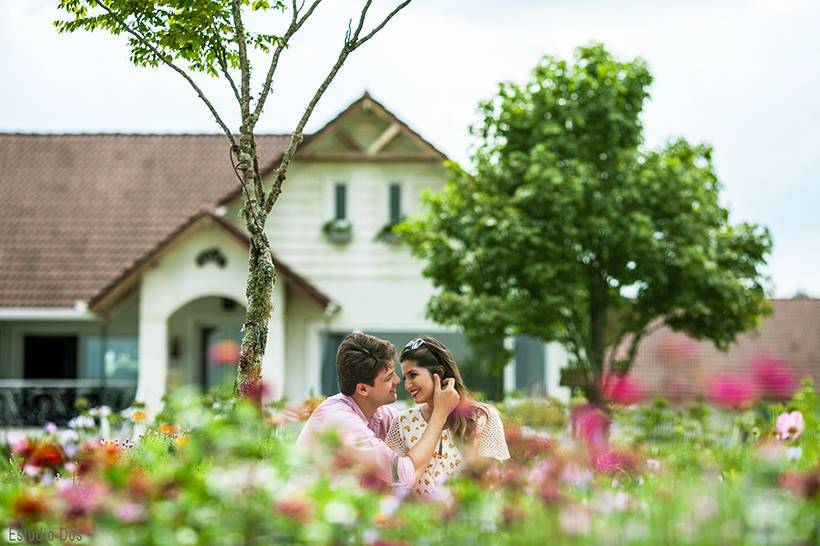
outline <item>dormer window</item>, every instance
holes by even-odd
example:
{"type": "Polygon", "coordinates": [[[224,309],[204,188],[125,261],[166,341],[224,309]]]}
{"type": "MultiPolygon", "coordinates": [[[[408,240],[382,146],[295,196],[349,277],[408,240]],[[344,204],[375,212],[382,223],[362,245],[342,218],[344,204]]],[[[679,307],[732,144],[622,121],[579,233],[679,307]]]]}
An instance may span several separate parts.
{"type": "Polygon", "coordinates": [[[389,187],[389,223],[392,225],[398,224],[402,221],[401,208],[401,185],[397,183],[392,183],[389,187]]]}
{"type": "Polygon", "coordinates": [[[335,188],[335,220],[345,220],[347,217],[347,185],[344,183],[336,183],[335,188]]]}

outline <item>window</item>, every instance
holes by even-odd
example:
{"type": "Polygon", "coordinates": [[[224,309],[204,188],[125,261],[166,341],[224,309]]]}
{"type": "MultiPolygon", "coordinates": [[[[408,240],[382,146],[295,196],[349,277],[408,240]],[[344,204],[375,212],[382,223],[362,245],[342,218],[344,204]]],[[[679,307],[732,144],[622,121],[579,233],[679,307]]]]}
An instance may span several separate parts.
{"type": "Polygon", "coordinates": [[[398,224],[401,220],[401,185],[397,183],[391,183],[389,189],[389,221],[391,225],[398,224]]]}
{"type": "Polygon", "coordinates": [[[24,340],[24,379],[75,379],[77,375],[78,336],[55,336],[25,335],[24,340]]]}
{"type": "Polygon", "coordinates": [[[84,357],[82,377],[86,379],[136,379],[138,375],[138,336],[116,335],[104,336],[84,336],[84,357]]]}
{"type": "Polygon", "coordinates": [[[347,186],[343,183],[337,183],[335,186],[335,220],[343,220],[347,218],[347,209],[346,205],[347,197],[347,186]]]}

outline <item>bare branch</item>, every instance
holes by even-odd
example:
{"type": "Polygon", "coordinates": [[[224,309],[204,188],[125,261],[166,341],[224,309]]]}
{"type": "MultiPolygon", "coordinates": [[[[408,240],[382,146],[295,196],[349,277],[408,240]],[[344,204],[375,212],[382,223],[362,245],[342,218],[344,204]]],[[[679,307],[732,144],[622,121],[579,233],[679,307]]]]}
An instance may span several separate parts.
{"type": "MultiPolygon", "coordinates": [[[[273,174],[273,185],[263,205],[265,213],[269,213],[282,191],[282,185],[286,177],[290,163],[303,138],[303,130],[316,105],[335,77],[349,55],[368,39],[374,35],[397,13],[413,0],[405,0],[395,9],[372,31],[363,39],[357,41],[355,32],[352,39],[346,38],[336,62],[318,88],[309,102],[302,116],[292,134],[287,148],[283,154],[279,165],[273,174]]],[[[358,29],[362,28],[371,0],[367,0],[360,15],[358,29]]]]}
{"type": "Polygon", "coordinates": [[[220,66],[221,71],[228,82],[241,109],[242,102],[240,93],[232,76],[230,75],[226,52],[221,42],[218,32],[214,28],[214,33],[213,42],[217,60],[220,66]]]}
{"type": "Polygon", "coordinates": [[[354,45],[354,49],[357,48],[370,39],[382,29],[396,14],[410,4],[411,0],[405,0],[400,4],[384,18],[380,24],[373,28],[373,30],[360,40],[357,41],[354,45]]]}
{"type": "Polygon", "coordinates": [[[355,43],[358,39],[364,25],[367,13],[372,2],[372,0],[366,0],[365,4],[362,9],[357,27],[352,37],[352,42],[355,43]]]}
{"type": "Polygon", "coordinates": [[[274,51],[268,71],[254,111],[253,124],[260,117],[272,85],[273,76],[277,68],[280,56],[284,49],[288,47],[291,38],[304,24],[323,0],[314,0],[302,17],[298,17],[304,4],[298,9],[296,5],[296,0],[292,0],[293,16],[289,27],[274,51]]]}
{"type": "Polygon", "coordinates": [[[243,128],[248,122],[248,117],[250,109],[250,74],[249,63],[247,53],[247,44],[246,37],[241,15],[241,11],[240,0],[232,0],[232,11],[234,22],[236,41],[239,49],[241,82],[241,104],[240,102],[243,128]]]}
{"type": "Polygon", "coordinates": [[[214,107],[204,94],[204,93],[188,74],[183,70],[165,57],[162,53],[139,32],[128,25],[123,19],[100,0],[92,0],[103,9],[116,21],[122,26],[124,30],[133,36],[152,51],[158,59],[181,75],[193,88],[202,101],[204,102],[225,134],[231,142],[232,146],[236,144],[233,134],[219,115],[214,107]]]}

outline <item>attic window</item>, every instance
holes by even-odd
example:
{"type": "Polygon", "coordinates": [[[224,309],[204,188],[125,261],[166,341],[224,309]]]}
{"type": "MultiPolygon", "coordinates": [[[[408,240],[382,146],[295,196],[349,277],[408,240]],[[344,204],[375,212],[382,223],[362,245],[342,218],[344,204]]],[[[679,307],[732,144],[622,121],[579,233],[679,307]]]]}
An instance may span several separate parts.
{"type": "Polygon", "coordinates": [[[389,223],[392,225],[397,224],[401,222],[401,185],[397,183],[391,183],[389,189],[389,223]]]}
{"type": "Polygon", "coordinates": [[[344,220],[347,216],[346,204],[347,198],[347,186],[343,183],[337,183],[335,186],[335,220],[344,220]]]}

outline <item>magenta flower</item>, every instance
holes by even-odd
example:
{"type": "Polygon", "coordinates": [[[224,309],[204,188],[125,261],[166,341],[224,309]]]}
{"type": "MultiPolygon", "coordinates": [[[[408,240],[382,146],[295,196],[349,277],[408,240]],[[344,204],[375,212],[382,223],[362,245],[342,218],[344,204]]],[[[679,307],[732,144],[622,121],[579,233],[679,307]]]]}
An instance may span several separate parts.
{"type": "Polygon", "coordinates": [[[769,397],[781,400],[787,400],[792,396],[796,388],[796,380],[793,372],[784,362],[776,358],[765,355],[759,355],[750,362],[750,366],[755,384],[762,394],[769,397]]]}
{"type": "Polygon", "coordinates": [[[805,427],[804,417],[800,411],[793,411],[790,413],[781,413],[776,420],[776,429],[777,435],[780,440],[796,440],[801,434],[805,427]]]}
{"type": "Polygon", "coordinates": [[[643,393],[638,383],[633,379],[628,376],[618,376],[613,374],[608,376],[605,381],[604,393],[607,398],[616,404],[625,405],[630,405],[635,404],[641,401],[643,397],[643,393]]]}
{"type": "Polygon", "coordinates": [[[707,388],[707,397],[715,404],[726,407],[738,407],[747,405],[753,401],[757,396],[757,392],[753,384],[747,380],[727,375],[723,375],[714,378],[707,388]]]}
{"type": "Polygon", "coordinates": [[[603,449],[608,445],[608,437],[610,425],[610,418],[606,415],[598,408],[590,404],[573,407],[571,419],[573,435],[582,440],[587,448],[591,450],[596,451],[603,449]]]}

